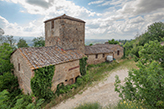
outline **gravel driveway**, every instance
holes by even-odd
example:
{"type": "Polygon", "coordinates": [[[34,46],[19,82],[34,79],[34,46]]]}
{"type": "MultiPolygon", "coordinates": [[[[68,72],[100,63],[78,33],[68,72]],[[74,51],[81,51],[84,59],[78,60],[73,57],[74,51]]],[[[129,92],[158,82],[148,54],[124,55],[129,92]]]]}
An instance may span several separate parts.
{"type": "Polygon", "coordinates": [[[62,102],[56,106],[51,109],[72,109],[80,104],[91,102],[98,102],[104,107],[110,104],[114,104],[118,102],[120,98],[118,96],[118,92],[117,94],[114,90],[115,75],[119,75],[120,80],[123,81],[125,77],[129,76],[128,75],[128,71],[130,71],[126,68],[123,69],[119,68],[118,70],[114,71],[106,78],[102,81],[101,81],[93,86],[94,87],[90,87],[83,92],[82,94],[78,94],[73,97],[75,98],[71,98],[67,100],[65,101],[67,102],[62,102]]]}

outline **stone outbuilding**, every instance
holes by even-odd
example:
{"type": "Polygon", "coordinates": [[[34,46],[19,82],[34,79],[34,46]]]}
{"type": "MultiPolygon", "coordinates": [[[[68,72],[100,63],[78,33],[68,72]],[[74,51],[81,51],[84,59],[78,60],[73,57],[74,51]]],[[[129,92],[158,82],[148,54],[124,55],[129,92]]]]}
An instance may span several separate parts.
{"type": "Polygon", "coordinates": [[[124,48],[118,44],[111,44],[105,43],[107,44],[96,44],[91,46],[99,48],[105,48],[111,50],[113,53],[113,58],[117,59],[121,59],[119,58],[123,57],[124,53],[123,50],[124,52],[124,48]]]}
{"type": "Polygon", "coordinates": [[[119,59],[123,56],[123,52],[124,48],[121,46],[117,44],[111,44],[105,43],[107,44],[97,44],[90,46],[85,46],[85,54],[86,54],[88,58],[87,62],[89,63],[87,64],[96,64],[101,63],[106,61],[106,57],[109,55],[114,57],[112,58],[119,59]]]}
{"type": "Polygon", "coordinates": [[[96,64],[101,63],[106,61],[106,57],[109,55],[113,56],[113,51],[110,50],[106,48],[103,48],[91,46],[85,46],[85,55],[88,57],[87,64],[96,64]]]}
{"type": "Polygon", "coordinates": [[[40,47],[36,48],[32,47],[26,48],[20,48],[14,51],[11,56],[11,63],[13,63],[14,67],[14,76],[15,74],[18,78],[18,81],[21,89],[23,89],[24,93],[31,93],[31,87],[30,83],[31,79],[34,75],[34,70],[40,68],[51,65],[55,65],[55,70],[52,82],[52,90],[54,90],[58,84],[62,83],[66,85],[69,84],[71,84],[75,82],[76,77],[80,76],[79,63],[79,58],[80,60],[83,56],[83,52],[82,54],[79,50],[68,50],[66,51],[61,48],[62,47],[54,46],[49,46],[47,47],[40,47]]]}

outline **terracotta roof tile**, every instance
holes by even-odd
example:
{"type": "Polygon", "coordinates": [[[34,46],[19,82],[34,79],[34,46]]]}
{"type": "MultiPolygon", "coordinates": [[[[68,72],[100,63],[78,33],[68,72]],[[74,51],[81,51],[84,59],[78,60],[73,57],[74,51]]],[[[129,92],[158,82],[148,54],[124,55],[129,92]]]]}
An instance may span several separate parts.
{"type": "Polygon", "coordinates": [[[47,47],[38,47],[20,48],[18,49],[22,52],[20,53],[25,56],[25,57],[31,65],[31,68],[34,69],[40,68],[43,67],[50,65],[54,65],[66,62],[69,62],[71,60],[76,60],[82,58],[83,55],[85,55],[77,50],[66,50],[68,51],[61,50],[61,48],[57,46],[49,46],[47,47]]]}
{"type": "Polygon", "coordinates": [[[75,18],[64,14],[61,16],[50,19],[47,20],[43,23],[45,23],[52,20],[61,19],[67,19],[71,20],[85,23],[86,22],[80,19],[75,18]]]}
{"type": "Polygon", "coordinates": [[[100,48],[102,47],[89,46],[85,46],[85,54],[96,54],[105,53],[109,53],[113,51],[109,49],[104,47],[100,48]]]}
{"type": "Polygon", "coordinates": [[[118,46],[123,47],[117,44],[94,44],[96,45],[92,45],[92,47],[97,47],[106,48],[110,48],[108,49],[118,46]]]}

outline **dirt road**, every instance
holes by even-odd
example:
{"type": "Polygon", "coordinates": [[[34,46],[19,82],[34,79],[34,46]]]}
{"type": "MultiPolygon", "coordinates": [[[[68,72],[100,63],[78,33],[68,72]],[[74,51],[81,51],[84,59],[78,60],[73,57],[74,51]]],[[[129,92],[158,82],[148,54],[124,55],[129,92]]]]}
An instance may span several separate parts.
{"type": "Polygon", "coordinates": [[[118,102],[120,98],[118,96],[118,92],[117,94],[114,90],[115,75],[119,75],[120,80],[123,81],[126,76],[127,78],[128,74],[128,69],[126,68],[123,69],[119,68],[118,70],[112,71],[111,72],[107,78],[106,78],[102,81],[101,81],[93,86],[88,88],[88,89],[85,90],[82,94],[78,94],[73,97],[75,98],[71,98],[67,100],[65,101],[67,102],[62,102],[56,106],[51,109],[73,109],[73,108],[78,106],[80,104],[91,102],[98,102],[104,107],[110,104],[114,104],[118,102]]]}

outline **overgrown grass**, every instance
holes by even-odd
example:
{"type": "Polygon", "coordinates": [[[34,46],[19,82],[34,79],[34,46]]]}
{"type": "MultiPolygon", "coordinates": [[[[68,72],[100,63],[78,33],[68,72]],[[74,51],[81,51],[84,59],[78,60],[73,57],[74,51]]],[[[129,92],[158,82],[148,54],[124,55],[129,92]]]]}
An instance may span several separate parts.
{"type": "Polygon", "coordinates": [[[76,109],[102,109],[102,106],[98,103],[84,103],[86,104],[82,104],[75,108],[76,109]]]}
{"type": "Polygon", "coordinates": [[[82,104],[78,106],[75,108],[73,109],[144,109],[142,105],[141,104],[129,101],[120,101],[117,105],[113,106],[115,105],[109,105],[105,107],[103,107],[98,103],[88,103],[82,104]]]}
{"type": "Polygon", "coordinates": [[[88,65],[88,69],[86,75],[83,76],[79,78],[78,79],[74,86],[77,86],[73,88],[70,90],[69,88],[69,91],[65,91],[65,93],[63,93],[59,95],[60,94],[55,94],[53,98],[52,98],[50,103],[46,103],[43,105],[46,105],[45,109],[48,109],[58,104],[63,101],[68,99],[69,98],[73,97],[75,94],[80,93],[81,93],[89,87],[87,86],[91,86],[93,82],[99,81],[104,79],[107,75],[109,75],[112,70],[115,69],[122,67],[124,68],[127,67],[125,68],[129,67],[128,68],[136,67],[134,61],[132,60],[128,60],[124,59],[126,60],[120,60],[120,62],[113,61],[115,62],[109,63],[105,62],[100,64],[94,65],[88,65]]]}

